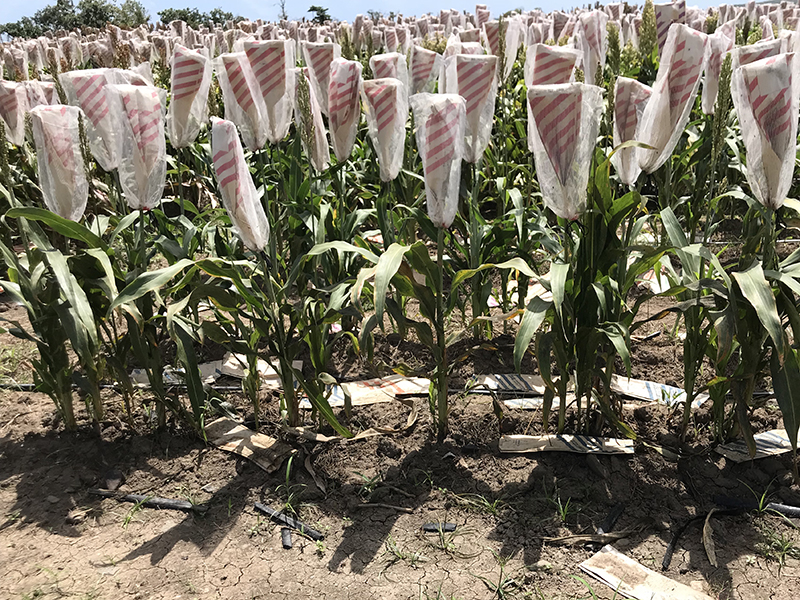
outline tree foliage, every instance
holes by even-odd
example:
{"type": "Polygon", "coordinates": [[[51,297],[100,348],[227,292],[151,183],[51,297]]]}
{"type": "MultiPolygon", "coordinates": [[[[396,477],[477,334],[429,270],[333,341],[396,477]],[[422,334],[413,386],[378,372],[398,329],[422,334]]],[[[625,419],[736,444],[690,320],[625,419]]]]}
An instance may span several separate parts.
{"type": "Polygon", "coordinates": [[[196,28],[203,26],[207,26],[211,27],[215,24],[223,24],[228,21],[232,21],[236,22],[244,20],[244,18],[219,8],[215,8],[207,12],[201,12],[196,8],[169,8],[158,12],[159,20],[163,23],[168,23],[175,20],[180,20],[185,22],[191,27],[196,28]]]}
{"type": "Polygon", "coordinates": [[[119,4],[111,0],[80,0],[77,5],[71,0],[56,0],[56,2],[39,10],[31,17],[24,17],[15,22],[0,24],[0,34],[5,34],[11,37],[38,37],[47,31],[66,30],[89,27],[101,28],[110,23],[123,27],[132,28],[148,22],[150,15],[139,0],[124,0],[119,4]]]}
{"type": "Polygon", "coordinates": [[[312,22],[316,23],[321,25],[328,21],[333,20],[327,8],[316,5],[312,5],[307,12],[316,14],[312,19],[312,22]]]}

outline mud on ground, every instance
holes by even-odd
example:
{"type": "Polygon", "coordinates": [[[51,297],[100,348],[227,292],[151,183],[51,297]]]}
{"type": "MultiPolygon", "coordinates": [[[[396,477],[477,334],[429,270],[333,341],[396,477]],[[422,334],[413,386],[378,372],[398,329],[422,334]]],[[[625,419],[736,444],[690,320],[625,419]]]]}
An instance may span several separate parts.
{"type": "MultiPolygon", "coordinates": [[[[800,506],[800,488],[792,484],[788,455],[735,465],[713,451],[708,409],[697,411],[684,444],[678,437],[680,415],[663,406],[630,406],[626,419],[640,436],[635,455],[592,458],[571,454],[501,455],[496,444],[501,433],[542,433],[540,412],[506,410],[499,422],[488,397],[452,395],[451,436],[440,446],[432,437],[426,399],[417,399],[420,417],[415,425],[401,434],[320,444],[290,439],[297,451],[287,477],[287,464],[269,475],[248,461],[213,448],[172,422],[165,431],[153,431],[145,408],[137,408],[135,430],[125,423],[121,398],[108,391],[109,415],[97,431],[82,415],[78,433],[66,433],[55,417],[51,400],[38,393],[3,392],[0,396],[0,598],[324,598],[328,599],[511,598],[559,599],[612,598],[615,592],[581,574],[577,565],[597,551],[594,546],[555,546],[542,539],[593,531],[618,503],[627,505],[615,529],[636,528],[636,532],[613,546],[658,572],[674,528],[712,508],[715,494],[747,498],[764,493],[773,501],[800,506]],[[114,470],[124,475],[123,492],[188,500],[209,506],[205,515],[148,509],[87,494],[114,470]],[[282,549],[280,528],[253,509],[256,500],[277,508],[289,503],[305,522],[326,534],[322,544],[295,534],[292,550],[282,549]],[[447,521],[458,525],[453,534],[423,534],[423,523],[447,521]],[[381,508],[358,508],[365,501],[409,508],[410,513],[381,508]],[[683,453],[679,462],[666,460],[657,447],[683,453]],[[318,486],[304,465],[310,464],[322,486],[318,486]]],[[[712,519],[719,568],[711,567],[701,541],[701,525],[689,525],[665,575],[715,597],[745,600],[789,600],[800,587],[800,536],[792,523],[774,515],[756,512],[712,519]]],[[[672,324],[655,322],[641,332],[663,331],[659,337],[635,344],[633,375],[678,384],[682,379],[681,344],[668,334],[672,324]]],[[[483,345],[468,343],[472,358],[458,366],[454,379],[461,382],[472,372],[511,372],[510,336],[483,345]]],[[[409,407],[395,403],[355,408],[350,427],[405,425],[409,407]]],[[[380,359],[426,362],[419,346],[389,337],[375,345],[380,359]]],[[[754,422],[759,431],[782,426],[777,409],[768,403],[756,411],[754,422]]],[[[341,371],[351,379],[372,374],[343,350],[336,356],[341,371]]],[[[280,436],[275,401],[266,403],[263,432],[280,436]]],[[[25,348],[18,348],[19,363],[7,369],[18,380],[25,379],[25,348]]],[[[5,334],[0,343],[17,343],[5,334]]]]}

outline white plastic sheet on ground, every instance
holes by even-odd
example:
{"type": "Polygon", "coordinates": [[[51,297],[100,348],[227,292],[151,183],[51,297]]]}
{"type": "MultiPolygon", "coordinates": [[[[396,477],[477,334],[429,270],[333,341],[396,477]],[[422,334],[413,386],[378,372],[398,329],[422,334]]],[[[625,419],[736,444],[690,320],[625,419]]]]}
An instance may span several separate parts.
{"type": "Polygon", "coordinates": [[[415,121],[417,146],[423,165],[428,214],[435,226],[447,228],[452,224],[457,211],[460,185],[461,163],[464,153],[464,134],[466,127],[466,102],[463,97],[453,94],[418,94],[411,97],[410,102],[415,121]]]}
{"type": "Polygon", "coordinates": [[[203,54],[176,44],[172,57],[171,68],[171,95],[167,118],[167,131],[172,145],[177,148],[186,147],[195,141],[202,125],[206,121],[208,112],[208,97],[212,76],[211,61],[203,54]]]}
{"type": "Polygon", "coordinates": [[[756,455],[751,457],[745,441],[740,440],[724,444],[716,447],[716,452],[737,463],[745,462],[770,456],[780,455],[792,451],[791,443],[785,430],[783,429],[777,429],[759,433],[754,435],[754,439],[756,448],[756,455]]]}
{"type": "Polygon", "coordinates": [[[19,146],[23,144],[24,140],[24,116],[27,109],[27,94],[23,83],[0,80],[0,116],[3,120],[5,125],[6,137],[10,143],[19,146]]]}
{"type": "Polygon", "coordinates": [[[458,55],[447,60],[447,71],[444,91],[449,94],[458,94],[466,100],[466,122],[464,160],[471,163],[476,163],[487,147],[491,137],[497,88],[497,78],[498,60],[496,56],[486,55],[475,56],[469,55],[458,55]]]}
{"type": "Polygon", "coordinates": [[[586,200],[586,190],[592,153],[595,145],[603,105],[601,88],[583,83],[571,83],[555,85],[531,86],[528,91],[528,136],[529,148],[533,152],[540,186],[545,203],[556,215],[569,220],[577,219],[585,210],[586,200]]]}
{"type": "Polygon", "coordinates": [[[340,58],[335,60],[331,65],[328,94],[329,100],[329,120],[331,132],[331,141],[337,160],[341,162],[349,158],[354,144],[360,119],[360,96],[362,65],[357,61],[351,61],[340,58]]]}
{"type": "Polygon", "coordinates": [[[118,144],[114,118],[110,110],[106,90],[108,69],[90,69],[63,73],[58,77],[70,104],[81,108],[88,119],[87,136],[92,154],[102,168],[106,171],[111,171],[118,166],[118,156],[117,152],[118,144]]]}
{"type": "MultiPolygon", "coordinates": [[[[613,141],[615,147],[627,141],[636,140],[643,112],[652,93],[652,88],[635,80],[623,77],[618,77],[615,85],[614,108],[613,141]]],[[[622,182],[628,185],[634,185],[641,171],[638,161],[636,148],[624,148],[619,150],[610,158],[622,182]]]]}
{"type": "Polygon", "coordinates": [[[328,86],[330,71],[330,66],[333,60],[341,56],[341,50],[339,45],[334,43],[314,42],[301,42],[303,57],[308,69],[309,78],[321,110],[324,114],[328,116],[328,86]]]}
{"type": "MultiPolygon", "coordinates": [[[[396,401],[399,397],[415,395],[427,395],[431,383],[429,379],[418,377],[407,377],[399,375],[392,375],[381,378],[349,382],[329,386],[326,391],[330,393],[327,399],[331,407],[340,407],[345,405],[345,399],[348,395],[352,406],[357,406],[396,401]]],[[[305,397],[301,402],[300,408],[311,409],[312,405],[305,397]]]]}
{"type": "Polygon", "coordinates": [[[606,545],[601,550],[579,565],[580,569],[601,581],[612,589],[616,595],[620,595],[637,600],[713,600],[710,596],[645,567],[633,559],[619,552],[612,545],[606,545]]]}
{"type": "Polygon", "coordinates": [[[166,179],[166,146],[164,120],[165,91],[154,87],[127,85],[107,85],[107,91],[109,104],[116,123],[119,162],[118,171],[121,186],[128,205],[134,210],[148,210],[156,206],[161,199],[166,179]]]}
{"type": "MultiPolygon", "coordinates": [[[[665,384],[630,378],[614,374],[610,383],[611,391],[641,400],[662,403],[668,406],[685,403],[687,396],[685,390],[665,384]]],[[[699,393],[692,402],[692,407],[697,409],[711,398],[708,393],[699,393]]]]}
{"type": "Polygon", "coordinates": [[[619,454],[635,454],[633,440],[618,438],[603,438],[587,436],[563,434],[564,435],[510,435],[502,436],[499,441],[499,452],[504,453],[520,453],[552,451],[586,454],[602,454],[606,455],[619,454]]]}
{"type": "Polygon", "coordinates": [[[319,172],[325,170],[329,164],[329,152],[326,131],[319,102],[314,88],[309,78],[308,69],[297,69],[292,72],[297,80],[295,95],[295,121],[301,134],[301,141],[312,166],[319,172]],[[305,85],[308,90],[308,97],[310,113],[310,122],[300,105],[302,83],[298,78],[304,78],[305,85]]]}
{"type": "Polygon", "coordinates": [[[271,144],[276,144],[285,138],[291,125],[296,81],[294,42],[290,40],[271,40],[267,41],[244,41],[244,50],[252,70],[263,100],[263,105],[267,138],[271,144]]]}
{"type": "Polygon", "coordinates": [[[411,92],[413,94],[428,92],[432,92],[441,67],[441,55],[433,51],[414,45],[411,50],[410,78],[411,92]]]}
{"type": "Polygon", "coordinates": [[[701,106],[704,114],[713,114],[719,87],[719,80],[722,64],[728,52],[732,50],[734,46],[734,40],[730,38],[719,30],[709,36],[709,48],[705,66],[702,90],[702,99],[701,106]]]}
{"type": "Polygon", "coordinates": [[[767,58],[739,68],[732,74],[732,98],[738,115],[747,156],[747,178],[754,196],[764,205],[775,210],[782,206],[790,188],[795,162],[798,113],[798,82],[793,80],[793,71],[796,67],[795,54],[791,53],[767,58]]]}
{"type": "Polygon", "coordinates": [[[377,154],[381,180],[385,182],[395,179],[399,173],[403,160],[405,141],[405,126],[408,114],[408,101],[405,87],[401,81],[393,78],[384,78],[364,81],[362,87],[362,97],[365,108],[370,138],[377,154]]]}
{"type": "Polygon", "coordinates": [[[642,116],[640,141],[651,146],[653,150],[642,148],[637,149],[640,166],[650,174],[666,162],[684,131],[697,93],[708,44],[708,36],[681,24],[673,24],[670,29],[651,97],[642,116]]]}
{"type": "Polygon", "coordinates": [[[214,62],[214,67],[223,95],[226,119],[236,124],[240,129],[245,145],[252,151],[263,148],[266,142],[266,123],[264,117],[263,101],[253,72],[247,59],[245,52],[221,54],[214,62]]]}
{"type": "Polygon", "coordinates": [[[269,224],[246,162],[235,124],[230,121],[212,118],[211,151],[216,176],[223,202],[236,232],[248,248],[255,251],[262,251],[268,243],[270,231],[269,224]]]}
{"type": "Polygon", "coordinates": [[[84,163],[80,147],[79,122],[80,108],[58,104],[56,106],[40,106],[31,110],[32,127],[37,156],[38,173],[44,201],[48,209],[66,219],[77,221],[83,216],[88,196],[88,185],[84,163]]]}
{"type": "Polygon", "coordinates": [[[569,47],[548,46],[542,43],[537,43],[527,48],[524,69],[524,78],[526,86],[537,85],[547,85],[569,83],[574,80],[574,71],[580,55],[578,51],[569,47]]]}

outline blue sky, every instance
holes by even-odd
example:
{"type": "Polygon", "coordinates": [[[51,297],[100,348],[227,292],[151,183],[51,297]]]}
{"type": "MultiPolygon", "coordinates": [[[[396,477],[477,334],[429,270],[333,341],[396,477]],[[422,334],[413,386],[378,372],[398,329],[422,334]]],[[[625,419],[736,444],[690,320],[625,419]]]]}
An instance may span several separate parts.
{"type": "MultiPolygon", "coordinates": [[[[420,0],[286,0],[288,17],[298,19],[308,15],[307,10],[313,3],[328,8],[331,15],[336,18],[351,21],[356,14],[371,10],[400,12],[405,15],[416,15],[446,7],[474,12],[475,2],[466,2],[462,0],[446,0],[435,2],[420,0]]],[[[156,19],[158,11],[169,7],[180,8],[188,6],[196,6],[199,10],[204,11],[219,7],[251,19],[276,20],[279,8],[276,0],[140,0],[150,13],[152,19],[156,19]]],[[[35,11],[47,5],[55,2],[55,0],[3,0],[0,10],[0,23],[15,21],[24,16],[32,16],[35,11]]],[[[565,3],[554,0],[538,0],[534,2],[525,2],[521,0],[501,0],[494,2],[483,1],[495,15],[521,6],[527,9],[538,7],[547,11],[564,8],[565,3]]],[[[688,3],[703,7],[713,5],[710,0],[688,3]]],[[[573,6],[569,1],[565,6],[573,6]]]]}

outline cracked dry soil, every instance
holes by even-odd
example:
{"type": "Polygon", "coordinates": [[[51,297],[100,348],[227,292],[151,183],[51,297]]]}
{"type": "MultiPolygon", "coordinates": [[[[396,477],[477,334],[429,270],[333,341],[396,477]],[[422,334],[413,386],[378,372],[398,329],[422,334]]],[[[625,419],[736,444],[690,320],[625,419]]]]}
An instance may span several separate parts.
{"type": "MultiPolygon", "coordinates": [[[[489,398],[453,396],[452,435],[440,446],[432,440],[426,401],[419,398],[420,421],[405,433],[323,445],[290,439],[297,451],[287,483],[286,465],[269,475],[248,461],[212,448],[172,423],[164,432],[148,428],[143,410],[137,411],[137,432],[121,422],[121,399],[108,393],[109,416],[96,431],[81,411],[81,429],[69,434],[55,421],[52,401],[38,393],[1,392],[0,397],[0,598],[168,599],[177,598],[463,599],[516,598],[552,599],[613,598],[615,592],[581,574],[577,565],[598,549],[584,545],[567,547],[548,544],[542,538],[593,532],[617,503],[627,503],[615,530],[644,525],[614,547],[658,572],[673,528],[710,509],[715,493],[746,498],[767,490],[771,500],[800,506],[800,490],[792,482],[788,455],[735,465],[712,451],[709,434],[710,413],[700,409],[683,448],[676,435],[680,416],[661,406],[630,405],[627,419],[640,435],[636,455],[594,458],[570,454],[500,455],[496,444],[500,433],[542,432],[539,413],[508,410],[499,425],[489,398]],[[88,495],[111,468],[125,475],[121,491],[207,503],[205,515],[144,508],[88,495]],[[280,529],[252,508],[256,500],[278,508],[289,499],[303,520],[326,535],[320,545],[296,534],[292,550],[282,549],[280,529]],[[424,522],[455,522],[454,534],[422,533],[424,522]],[[671,462],[642,442],[684,451],[679,462],[671,462]],[[358,506],[366,501],[410,508],[412,513],[358,506]],[[324,492],[304,467],[311,463],[324,492]]],[[[701,526],[689,525],[665,575],[717,598],[744,600],[790,600],[800,588],[800,539],[794,523],[769,514],[749,513],[712,520],[719,568],[711,567],[701,541],[701,526]]],[[[637,349],[633,376],[680,380],[680,345],[663,335],[637,349]]],[[[354,408],[351,428],[404,425],[409,408],[399,403],[354,408]]],[[[510,357],[490,348],[477,350],[454,376],[465,378],[469,372],[509,372],[510,357]]],[[[754,423],[759,431],[782,425],[776,409],[768,404],[755,412],[754,423]]],[[[386,359],[410,361],[418,350],[385,339],[386,359]]],[[[277,436],[275,402],[267,403],[262,431],[277,436]]]]}

